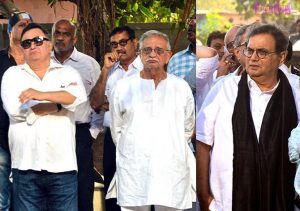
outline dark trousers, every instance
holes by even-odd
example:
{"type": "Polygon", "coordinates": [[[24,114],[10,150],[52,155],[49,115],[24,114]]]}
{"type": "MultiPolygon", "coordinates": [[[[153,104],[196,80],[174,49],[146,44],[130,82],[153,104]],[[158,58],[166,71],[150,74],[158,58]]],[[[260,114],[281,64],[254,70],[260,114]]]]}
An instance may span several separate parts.
{"type": "Polygon", "coordinates": [[[93,159],[93,155],[92,144],[93,140],[89,130],[89,124],[88,123],[84,124],[76,124],[76,151],[78,170],[78,211],[93,211],[93,198],[94,190],[93,159]]]}
{"type": "MultiPolygon", "coordinates": [[[[111,136],[111,132],[109,128],[107,128],[105,134],[104,141],[103,160],[104,181],[104,188],[105,194],[106,196],[108,188],[116,170],[116,148],[114,144],[111,136]]],[[[119,206],[117,205],[117,201],[114,197],[114,199],[106,199],[105,202],[106,211],[119,211],[121,210],[119,206]]]]}
{"type": "Polygon", "coordinates": [[[14,210],[19,211],[67,211],[78,211],[77,198],[77,171],[72,171],[57,173],[52,173],[45,171],[32,171],[34,170],[21,171],[17,169],[13,169],[13,202],[14,210]]]}
{"type": "Polygon", "coordinates": [[[11,170],[11,166],[10,153],[5,150],[0,146],[0,210],[3,211],[8,211],[11,206],[11,199],[12,185],[9,179],[9,177],[11,170]]]}

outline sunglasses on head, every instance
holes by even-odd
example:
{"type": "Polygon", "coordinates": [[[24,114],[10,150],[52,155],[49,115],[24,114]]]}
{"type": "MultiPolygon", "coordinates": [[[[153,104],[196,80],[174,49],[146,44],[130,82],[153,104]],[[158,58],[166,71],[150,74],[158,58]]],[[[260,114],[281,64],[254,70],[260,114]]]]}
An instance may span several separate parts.
{"type": "Polygon", "coordinates": [[[35,37],[31,39],[28,39],[21,41],[21,45],[23,49],[27,49],[31,47],[31,43],[33,42],[36,46],[40,46],[43,45],[43,41],[49,41],[49,39],[41,36],[37,36],[39,37],[35,37]]]}

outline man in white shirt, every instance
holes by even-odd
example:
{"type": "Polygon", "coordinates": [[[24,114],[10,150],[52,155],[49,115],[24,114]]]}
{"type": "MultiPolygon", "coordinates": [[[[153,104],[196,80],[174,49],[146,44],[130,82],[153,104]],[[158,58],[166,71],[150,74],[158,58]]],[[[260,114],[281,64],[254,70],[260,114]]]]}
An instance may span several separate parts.
{"type": "Polygon", "coordinates": [[[154,205],[156,211],[182,210],[192,208],[192,203],[195,199],[195,158],[189,146],[194,127],[194,99],[189,85],[182,79],[166,72],[164,68],[171,56],[170,45],[167,35],[151,29],[143,34],[139,42],[140,54],[144,67],[141,72],[121,80],[117,83],[110,100],[111,122],[111,132],[116,148],[116,176],[110,187],[118,190],[114,196],[114,189],[110,189],[111,197],[116,196],[122,211],[137,211],[150,210],[150,205],[154,205]]]}
{"type": "Polygon", "coordinates": [[[9,146],[11,153],[13,176],[13,206],[14,210],[26,210],[35,211],[47,209],[50,210],[77,210],[77,166],[75,150],[75,117],[74,112],[76,107],[87,100],[86,93],[80,75],[70,67],[64,67],[51,61],[50,56],[52,45],[49,39],[48,34],[40,25],[31,22],[23,31],[21,35],[21,43],[26,63],[22,65],[14,66],[8,69],[5,73],[2,80],[1,96],[2,96],[4,107],[10,119],[9,134],[9,146]]]}
{"type": "Polygon", "coordinates": [[[294,193],[293,182],[295,174],[295,166],[288,161],[288,138],[291,131],[296,126],[299,119],[300,82],[297,76],[290,74],[286,75],[277,68],[285,61],[288,39],[282,31],[272,25],[260,25],[249,34],[249,42],[243,52],[246,57],[246,71],[240,76],[227,77],[222,82],[215,85],[208,94],[197,117],[197,129],[196,133],[197,143],[197,189],[202,211],[232,211],[274,211],[293,210],[294,193]]]}
{"type": "MultiPolygon", "coordinates": [[[[128,77],[142,70],[143,65],[139,57],[136,52],[137,50],[138,40],[136,39],[134,30],[127,26],[122,26],[114,28],[109,36],[110,40],[111,51],[105,55],[103,67],[99,78],[91,93],[90,101],[91,105],[94,109],[100,109],[105,111],[104,122],[103,124],[106,128],[104,140],[103,164],[104,176],[104,189],[106,194],[110,183],[116,170],[116,150],[112,140],[110,129],[110,112],[108,108],[110,100],[110,95],[118,80],[128,77]]],[[[105,201],[106,209],[116,211],[120,210],[120,208],[116,203],[116,199],[107,199],[105,201]]]]}
{"type": "MultiPolygon", "coordinates": [[[[90,126],[94,130],[100,127],[100,125],[95,125],[95,122],[99,122],[100,118],[99,114],[95,113],[91,107],[88,100],[75,110],[76,132],[76,153],[78,169],[78,211],[93,211],[94,174],[93,155],[92,147],[93,139],[90,132],[90,126]]],[[[70,21],[66,19],[62,19],[54,23],[52,30],[52,39],[54,50],[52,53],[51,58],[56,62],[63,65],[69,65],[78,71],[82,78],[86,91],[88,97],[100,74],[100,67],[96,60],[89,56],[78,51],[74,46],[77,41],[77,27],[70,21]]],[[[97,133],[93,136],[97,139],[97,133]]]]}

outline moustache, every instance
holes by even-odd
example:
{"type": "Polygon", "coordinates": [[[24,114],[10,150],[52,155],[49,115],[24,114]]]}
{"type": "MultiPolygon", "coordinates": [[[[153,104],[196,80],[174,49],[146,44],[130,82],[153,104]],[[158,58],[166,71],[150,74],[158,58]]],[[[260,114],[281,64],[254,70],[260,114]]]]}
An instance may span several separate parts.
{"type": "Polygon", "coordinates": [[[149,58],[145,60],[147,61],[145,62],[158,62],[158,60],[157,59],[149,58]]]}
{"type": "Polygon", "coordinates": [[[64,43],[62,42],[55,42],[55,45],[64,45],[64,43]]]}
{"type": "Polygon", "coordinates": [[[120,54],[126,54],[126,51],[124,50],[117,50],[117,53],[120,54]]]}

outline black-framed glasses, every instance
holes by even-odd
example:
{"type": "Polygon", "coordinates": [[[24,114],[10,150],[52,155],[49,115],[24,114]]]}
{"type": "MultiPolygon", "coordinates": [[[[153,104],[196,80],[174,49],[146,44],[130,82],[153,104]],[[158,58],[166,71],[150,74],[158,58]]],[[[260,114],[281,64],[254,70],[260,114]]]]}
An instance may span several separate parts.
{"type": "Polygon", "coordinates": [[[276,52],[269,52],[268,50],[264,49],[253,49],[248,47],[244,49],[243,52],[243,53],[246,57],[251,58],[254,53],[255,52],[256,52],[256,56],[261,59],[263,59],[267,56],[271,54],[278,53],[276,52]]]}
{"type": "Polygon", "coordinates": [[[27,49],[31,47],[31,46],[32,41],[36,46],[40,46],[43,45],[44,40],[45,41],[49,41],[49,39],[41,36],[37,36],[39,37],[35,37],[31,39],[28,39],[21,41],[21,45],[23,49],[27,49]]]}
{"type": "Polygon", "coordinates": [[[127,44],[130,39],[131,41],[131,38],[127,38],[129,39],[122,39],[118,42],[113,42],[115,41],[111,42],[110,43],[111,48],[117,48],[118,46],[119,45],[123,47],[125,47],[127,44]]]}
{"type": "Polygon", "coordinates": [[[169,51],[171,50],[166,50],[162,48],[157,47],[153,49],[150,47],[144,47],[146,48],[142,48],[141,51],[142,53],[146,55],[150,55],[152,52],[153,50],[157,55],[161,55],[165,53],[165,51],[169,51]]]}

